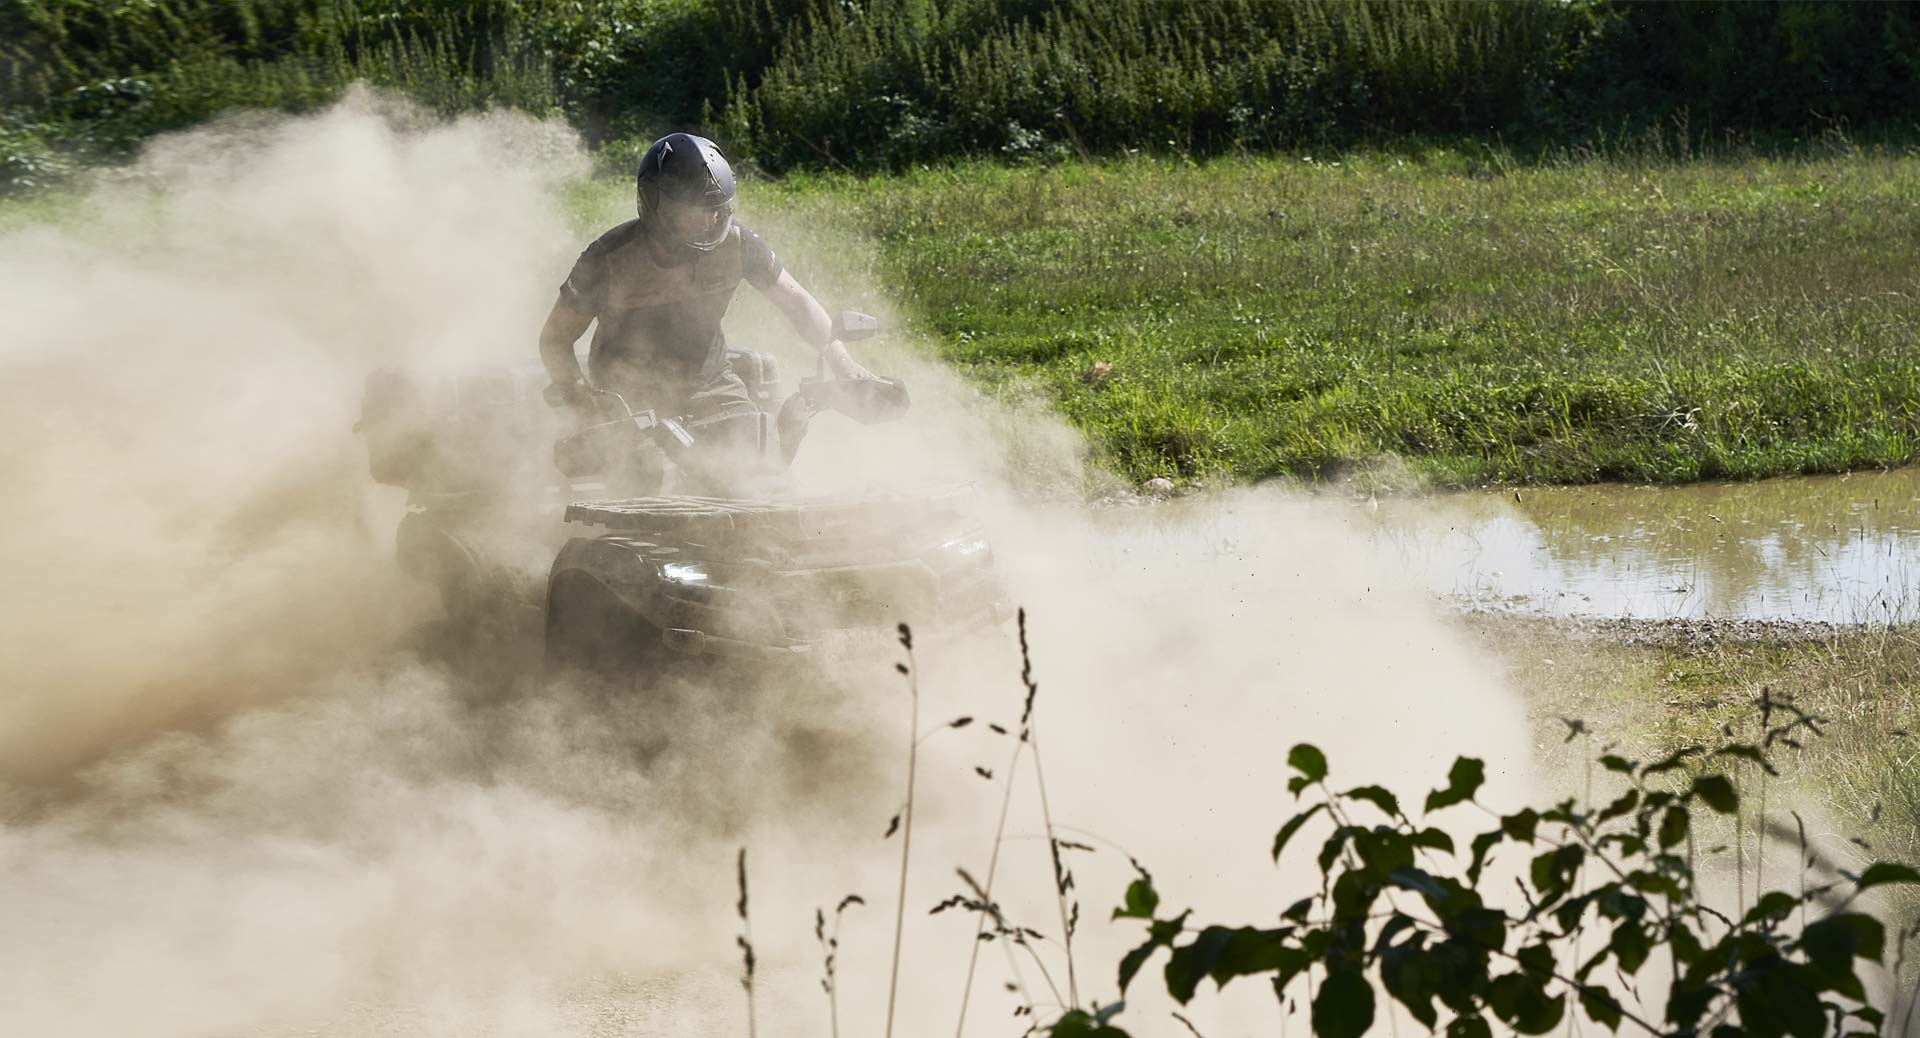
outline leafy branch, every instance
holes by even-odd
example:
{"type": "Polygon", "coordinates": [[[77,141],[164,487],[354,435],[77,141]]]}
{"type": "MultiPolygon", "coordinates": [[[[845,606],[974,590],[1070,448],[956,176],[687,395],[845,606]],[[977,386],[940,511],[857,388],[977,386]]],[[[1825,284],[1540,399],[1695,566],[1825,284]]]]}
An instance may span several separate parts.
{"type": "MultiPolygon", "coordinates": [[[[1626,787],[1603,805],[1579,798],[1499,816],[1475,799],[1486,778],[1482,760],[1456,759],[1443,786],[1428,793],[1417,821],[1390,791],[1374,784],[1336,790],[1325,755],[1309,743],[1291,748],[1289,792],[1304,803],[1278,830],[1271,850],[1276,861],[1310,825],[1331,826],[1314,859],[1322,880],[1317,892],[1285,908],[1276,927],[1190,924],[1191,911],[1167,915],[1151,875],[1140,865],[1113,917],[1146,923],[1147,937],[1118,964],[1121,994],[1163,949],[1165,990],[1184,1006],[1210,978],[1218,988],[1241,977],[1264,977],[1283,1002],[1298,981],[1310,983],[1312,1031],[1323,1038],[1360,1038],[1376,1020],[1376,986],[1421,1024],[1454,1038],[1491,1038],[1495,1024],[1521,1034],[1545,1034],[1565,1022],[1573,1002],[1587,1018],[1616,1034],[1625,1024],[1645,1034],[1731,1038],[1867,1038],[1885,1025],[1885,1013],[1870,1004],[1857,964],[1883,962],[1887,936],[1880,920],[1851,908],[1860,894],[1883,885],[1920,883],[1920,871],[1885,861],[1794,892],[1766,891],[1735,920],[1705,905],[1688,846],[1701,816],[1739,814],[1739,795],[1733,780],[1713,767],[1740,760],[1776,775],[1767,752],[1820,722],[1787,707],[1788,724],[1767,727],[1761,743],[1684,748],[1646,763],[1608,753],[1598,761],[1626,787]],[[1478,806],[1499,824],[1473,837],[1464,852],[1426,817],[1464,804],[1478,806]],[[1664,1007],[1644,1007],[1628,994],[1657,947],[1668,949],[1672,974],[1664,1007]],[[1518,905],[1490,897],[1483,884],[1513,871],[1518,905]],[[1602,948],[1582,958],[1578,937],[1595,928],[1607,934],[1602,948]],[[1385,820],[1362,825],[1368,809],[1385,820]]],[[[1053,1038],[1125,1038],[1112,1019],[1117,1005],[1099,1014],[1065,1013],[1050,1029],[1053,1038]]]]}

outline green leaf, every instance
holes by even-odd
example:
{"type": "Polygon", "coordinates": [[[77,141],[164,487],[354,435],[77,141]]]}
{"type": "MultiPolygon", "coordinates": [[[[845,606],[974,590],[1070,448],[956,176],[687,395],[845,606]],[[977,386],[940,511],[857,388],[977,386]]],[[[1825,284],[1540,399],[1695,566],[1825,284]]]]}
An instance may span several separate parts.
{"type": "Polygon", "coordinates": [[[1592,1021],[1616,1033],[1623,1018],[1622,1008],[1616,998],[1604,988],[1586,984],[1579,989],[1579,998],[1583,1010],[1592,1021]]]}
{"type": "Polygon", "coordinates": [[[1297,793],[1299,789],[1324,779],[1328,772],[1328,766],[1324,754],[1315,746],[1305,743],[1295,745],[1290,751],[1287,760],[1288,765],[1299,773],[1300,787],[1296,788],[1290,784],[1290,789],[1297,793]]]}
{"type": "Polygon", "coordinates": [[[1891,884],[1911,884],[1920,883],[1920,872],[1907,865],[1887,862],[1876,862],[1868,867],[1858,879],[1857,890],[1863,891],[1877,886],[1891,884]]]}
{"type": "Polygon", "coordinates": [[[1627,832],[1613,832],[1601,836],[1596,844],[1597,849],[1603,850],[1610,845],[1615,848],[1620,856],[1627,858],[1637,857],[1645,853],[1648,845],[1646,840],[1627,832]]]}
{"type": "Polygon", "coordinates": [[[1795,897],[1780,891],[1769,891],[1761,896],[1742,919],[1742,925],[1750,925],[1777,922],[1786,917],[1799,902],[1795,897]]]}
{"type": "Polygon", "coordinates": [[[1497,830],[1478,835],[1473,840],[1471,845],[1472,855],[1470,864],[1467,871],[1469,882],[1477,883],[1488,853],[1503,838],[1503,833],[1497,830]]]}
{"type": "Polygon", "coordinates": [[[1618,755],[1608,754],[1600,757],[1599,762],[1606,770],[1623,774],[1631,775],[1635,769],[1635,763],[1618,755]]]}
{"type": "Polygon", "coordinates": [[[1778,774],[1759,747],[1745,744],[1735,744],[1722,747],[1714,752],[1713,757],[1732,757],[1749,760],[1770,774],[1778,774]]]}
{"type": "Polygon", "coordinates": [[[1333,915],[1336,923],[1356,922],[1363,919],[1370,911],[1373,904],[1383,892],[1381,882],[1362,871],[1344,871],[1332,884],[1333,915]]]}
{"type": "Polygon", "coordinates": [[[1810,963],[1830,980],[1853,976],[1855,957],[1879,962],[1884,952],[1885,934],[1883,925],[1876,919],[1860,913],[1838,913],[1809,924],[1800,938],[1800,945],[1810,963]]]}
{"type": "Polygon", "coordinates": [[[1534,944],[1523,948],[1514,955],[1524,971],[1543,984],[1551,979],[1555,964],[1555,955],[1553,950],[1548,944],[1534,944]]]}
{"type": "Polygon", "coordinates": [[[1525,973],[1511,973],[1493,979],[1487,1002],[1497,1015],[1517,1032],[1524,1034],[1543,1034],[1556,1027],[1564,1015],[1565,1001],[1562,995],[1547,997],[1542,981],[1525,973]]]}
{"type": "Polygon", "coordinates": [[[1424,870],[1414,867],[1395,869],[1387,878],[1390,885],[1414,891],[1434,900],[1445,899],[1449,892],[1434,876],[1424,870]]]}
{"type": "Polygon", "coordinates": [[[1597,890],[1600,909],[1603,916],[1613,919],[1641,919],[1646,915],[1649,905],[1645,898],[1631,892],[1620,884],[1605,884],[1597,890]]]}
{"type": "Polygon", "coordinates": [[[1113,910],[1112,919],[1130,918],[1151,920],[1161,901],[1149,878],[1143,876],[1132,881],[1126,889],[1124,906],[1113,910]]]}
{"type": "Polygon", "coordinates": [[[1670,991],[1666,1010],[1667,1022],[1677,1029],[1693,1030],[1719,993],[1718,987],[1694,978],[1682,978],[1670,991]]]}
{"type": "Polygon", "coordinates": [[[1596,892],[1591,891],[1580,896],[1567,899],[1554,909],[1554,918],[1563,931],[1572,931],[1579,923],[1586,910],[1596,898],[1596,892]]]}
{"type": "Polygon", "coordinates": [[[1404,945],[1390,949],[1381,955],[1379,971],[1384,986],[1389,995],[1404,1005],[1412,1016],[1430,1030],[1436,1025],[1438,1016],[1433,1000],[1437,985],[1417,936],[1404,945]]]}
{"type": "Polygon", "coordinates": [[[1330,870],[1351,837],[1358,830],[1354,827],[1342,826],[1335,830],[1325,842],[1317,859],[1317,864],[1323,874],[1330,870]]]}
{"type": "Polygon", "coordinates": [[[1673,847],[1685,840],[1690,828],[1690,813],[1684,807],[1676,806],[1667,809],[1664,815],[1658,831],[1658,842],[1661,848],[1673,847]]]}
{"type": "Polygon", "coordinates": [[[1450,835],[1443,831],[1435,828],[1426,828],[1414,834],[1411,841],[1417,846],[1446,852],[1451,855],[1456,848],[1450,835]]]}
{"type": "MultiPolygon", "coordinates": [[[[1437,998],[1456,1014],[1478,1015],[1483,1007],[1483,1000],[1488,987],[1489,947],[1499,947],[1498,943],[1476,942],[1471,938],[1459,936],[1444,940],[1428,949],[1428,967],[1435,974],[1437,998]]],[[[1499,941],[1504,932],[1495,920],[1493,927],[1495,942],[1499,941]]]]}
{"type": "Polygon", "coordinates": [[[1600,812],[1595,821],[1596,825],[1624,815],[1633,810],[1638,805],[1640,797],[1640,790],[1630,788],[1600,812]]]}
{"type": "Polygon", "coordinates": [[[1293,837],[1314,815],[1327,808],[1327,804],[1323,802],[1314,805],[1308,809],[1298,813],[1282,826],[1275,838],[1271,855],[1276,863],[1284,848],[1293,837]]]}
{"type": "Polygon", "coordinates": [[[1172,920],[1155,920],[1150,927],[1147,941],[1126,954],[1120,963],[1118,979],[1120,991],[1124,994],[1129,983],[1157,949],[1171,946],[1183,931],[1186,920],[1191,913],[1187,911],[1172,920]]]}
{"type": "Polygon", "coordinates": [[[1480,907],[1464,910],[1448,922],[1449,932],[1458,935],[1466,944],[1479,949],[1496,949],[1503,946],[1506,938],[1506,916],[1497,910],[1480,907]]]}
{"type": "Polygon", "coordinates": [[[1148,941],[1126,953],[1121,960],[1118,972],[1119,988],[1123,994],[1134,977],[1158,948],[1162,946],[1159,942],[1148,941]]]}
{"type": "Polygon", "coordinates": [[[1127,1033],[1081,1010],[1066,1011],[1045,1033],[1049,1038],[1128,1038],[1127,1033]]]}
{"type": "MultiPolygon", "coordinates": [[[[1317,942],[1308,939],[1302,941],[1302,947],[1288,949],[1284,952],[1276,954],[1278,964],[1274,971],[1273,983],[1277,994],[1283,992],[1291,981],[1300,974],[1306,971],[1316,962],[1321,950],[1314,947],[1317,942]]],[[[1315,933],[1324,933],[1322,930],[1308,934],[1308,938],[1312,938],[1315,933]]]]}
{"type": "MultiPolygon", "coordinates": [[[[1396,910],[1376,936],[1372,949],[1372,954],[1377,957],[1382,956],[1395,937],[1415,925],[1414,918],[1396,910]]],[[[1408,944],[1415,944],[1423,939],[1417,934],[1408,944]]]]}
{"type": "Polygon", "coordinates": [[[1313,1000],[1311,1012],[1312,1031],[1319,1038],[1361,1038],[1372,1025],[1375,1013],[1375,997],[1371,985],[1359,971],[1351,968],[1331,970],[1313,1000]]]}
{"type": "Polygon", "coordinates": [[[1385,788],[1377,785],[1368,785],[1348,790],[1344,795],[1349,798],[1369,802],[1390,817],[1398,817],[1399,809],[1396,797],[1385,788]]]}
{"type": "Polygon", "coordinates": [[[1732,784],[1725,776],[1716,774],[1700,775],[1694,781],[1691,788],[1692,794],[1698,796],[1717,812],[1724,814],[1734,813],[1738,807],[1738,797],[1732,784]]]}
{"type": "Polygon", "coordinates": [[[1457,1016],[1450,1021],[1446,1029],[1447,1038],[1493,1038],[1490,1026],[1483,1017],[1475,1014],[1457,1016]]]}
{"type": "Polygon", "coordinates": [[[1651,942],[1644,928],[1637,921],[1627,920],[1615,926],[1609,945],[1622,972],[1630,976],[1635,974],[1646,963],[1651,951],[1651,942]]]}
{"type": "Polygon", "coordinates": [[[1657,894],[1676,900],[1682,897],[1682,890],[1677,881],[1670,876],[1650,870],[1637,870],[1627,875],[1626,882],[1635,889],[1644,893],[1657,894]]]}
{"type": "Polygon", "coordinates": [[[1449,785],[1444,789],[1431,792],[1425,801],[1425,811],[1431,812],[1451,805],[1470,800],[1484,782],[1484,762],[1476,758],[1460,757],[1455,762],[1449,773],[1449,785]]]}
{"type": "Polygon", "coordinates": [[[1686,746],[1678,749],[1672,753],[1656,762],[1647,766],[1642,772],[1643,777],[1650,776],[1679,768],[1684,765],[1686,760],[1703,752],[1704,748],[1697,746],[1686,746]]]}
{"type": "Polygon", "coordinates": [[[1168,993],[1183,1005],[1189,1002],[1195,995],[1199,981],[1205,977],[1231,935],[1229,928],[1222,926],[1208,926],[1188,945],[1175,948],[1165,969],[1165,980],[1168,993]]]}
{"type": "Polygon", "coordinates": [[[1586,856],[1584,848],[1577,844],[1568,844],[1536,856],[1531,863],[1530,876],[1534,889],[1541,895],[1540,908],[1548,907],[1570,891],[1574,876],[1586,856]]]}
{"type": "Polygon", "coordinates": [[[1756,975],[1738,988],[1736,1003],[1741,1023],[1754,1038],[1785,1033],[1797,1038],[1824,1038],[1826,1018],[1819,996],[1819,975],[1811,968],[1792,963],[1781,962],[1771,968],[1754,971],[1756,975]]]}
{"type": "Polygon", "coordinates": [[[1289,944],[1292,928],[1265,930],[1248,927],[1234,929],[1210,925],[1187,946],[1175,948],[1165,971],[1168,992],[1183,1004],[1193,997],[1201,978],[1211,978],[1219,988],[1237,977],[1275,971],[1294,963],[1305,964],[1305,953],[1289,944]]]}
{"type": "Polygon", "coordinates": [[[1704,952],[1704,947],[1692,930],[1685,922],[1675,921],[1668,930],[1667,937],[1668,946],[1672,951],[1676,960],[1683,965],[1690,965],[1699,959],[1704,952]]]}
{"type": "Polygon", "coordinates": [[[1352,846],[1368,875],[1377,880],[1384,879],[1396,870],[1413,867],[1415,860],[1414,847],[1409,834],[1387,826],[1379,826],[1369,830],[1358,830],[1354,833],[1352,846]]]}
{"type": "Polygon", "coordinates": [[[1516,840],[1530,842],[1534,840],[1540,816],[1535,810],[1529,808],[1501,818],[1501,830],[1508,836],[1516,840]]]}

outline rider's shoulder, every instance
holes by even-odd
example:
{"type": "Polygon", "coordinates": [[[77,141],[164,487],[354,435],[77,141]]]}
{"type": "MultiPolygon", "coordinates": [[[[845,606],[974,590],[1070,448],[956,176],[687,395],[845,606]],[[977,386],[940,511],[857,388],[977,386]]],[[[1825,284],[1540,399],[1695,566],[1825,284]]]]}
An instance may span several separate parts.
{"type": "Polygon", "coordinates": [[[585,251],[590,254],[603,254],[642,242],[644,235],[644,222],[636,218],[619,224],[605,232],[588,245],[585,251]]]}

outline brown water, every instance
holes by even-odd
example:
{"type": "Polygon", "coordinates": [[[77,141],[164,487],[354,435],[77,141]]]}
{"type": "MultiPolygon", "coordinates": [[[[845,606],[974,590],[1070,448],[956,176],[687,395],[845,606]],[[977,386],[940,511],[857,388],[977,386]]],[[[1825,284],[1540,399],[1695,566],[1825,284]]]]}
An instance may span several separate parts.
{"type": "Polygon", "coordinates": [[[1480,607],[1554,614],[1671,618],[1797,619],[1854,622],[1920,620],[1920,467],[1886,472],[1668,488],[1615,486],[1528,489],[1370,503],[1363,513],[1377,545],[1438,592],[1480,607]]]}

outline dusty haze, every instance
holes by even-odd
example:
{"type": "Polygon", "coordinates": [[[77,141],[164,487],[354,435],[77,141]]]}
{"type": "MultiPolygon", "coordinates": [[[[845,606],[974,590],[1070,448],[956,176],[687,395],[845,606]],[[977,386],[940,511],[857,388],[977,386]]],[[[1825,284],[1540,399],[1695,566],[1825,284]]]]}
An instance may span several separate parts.
{"type": "MultiPolygon", "coordinates": [[[[48,1035],[516,1034],[744,1034],[733,917],[735,848],[750,847],[763,1034],[826,1034],[812,911],[856,890],[870,903],[847,914],[841,959],[843,1032],[880,1033],[899,843],[880,836],[903,796],[908,696],[887,655],[837,684],[669,689],[644,702],[499,674],[485,696],[413,651],[434,599],[394,569],[391,537],[405,497],[370,481],[354,424],[362,378],[373,365],[527,362],[553,290],[590,233],[568,226],[559,197],[586,164],[569,132],[512,115],[433,123],[364,93],[311,118],[240,121],[163,140],[59,223],[0,235],[1,554],[8,582],[0,625],[0,1033],[48,1035]]],[[[1331,511],[1273,493],[1241,492],[1173,506],[1095,510],[1023,491],[1078,471],[1079,442],[1053,418],[991,405],[897,343],[861,353],[914,385],[916,413],[878,435],[822,419],[798,469],[809,487],[972,478],[1014,599],[1032,612],[1042,747],[1055,822],[1098,835],[1099,851],[1076,859],[1085,924],[1078,948],[1082,998],[1114,998],[1114,963],[1139,930],[1103,922],[1129,875],[1116,843],[1152,867],[1168,900],[1229,921],[1265,919],[1299,892],[1267,864],[1266,849],[1286,813],[1284,749],[1303,738],[1326,747],[1337,774],[1417,792],[1436,784],[1458,752],[1488,757],[1496,800],[1525,790],[1525,715],[1494,674],[1331,511]]],[[[1003,774],[1008,746],[977,725],[924,743],[901,1005],[911,1034],[951,1028],[973,920],[925,910],[956,889],[954,864],[982,873],[999,791],[972,768],[1003,774]]],[[[1018,656],[1007,629],[922,656],[923,728],[962,714],[1010,724],[1019,713],[1018,656]]],[[[1023,922],[1057,930],[1030,771],[1022,775],[1000,891],[1023,922]]],[[[984,955],[969,1032],[1014,1035],[1005,959],[984,955]]],[[[1269,1026],[1272,997],[1254,984],[1190,1011],[1202,1028],[1269,1026]]],[[[856,255],[863,245],[758,212],[748,184],[742,215],[800,265],[789,242],[856,255]]],[[[736,337],[805,361],[758,300],[742,299],[736,337]]],[[[1124,1019],[1140,1034],[1171,1033],[1166,1007],[1138,989],[1124,1019]]],[[[886,312],[884,288],[873,286],[840,304],[886,312]]]]}

